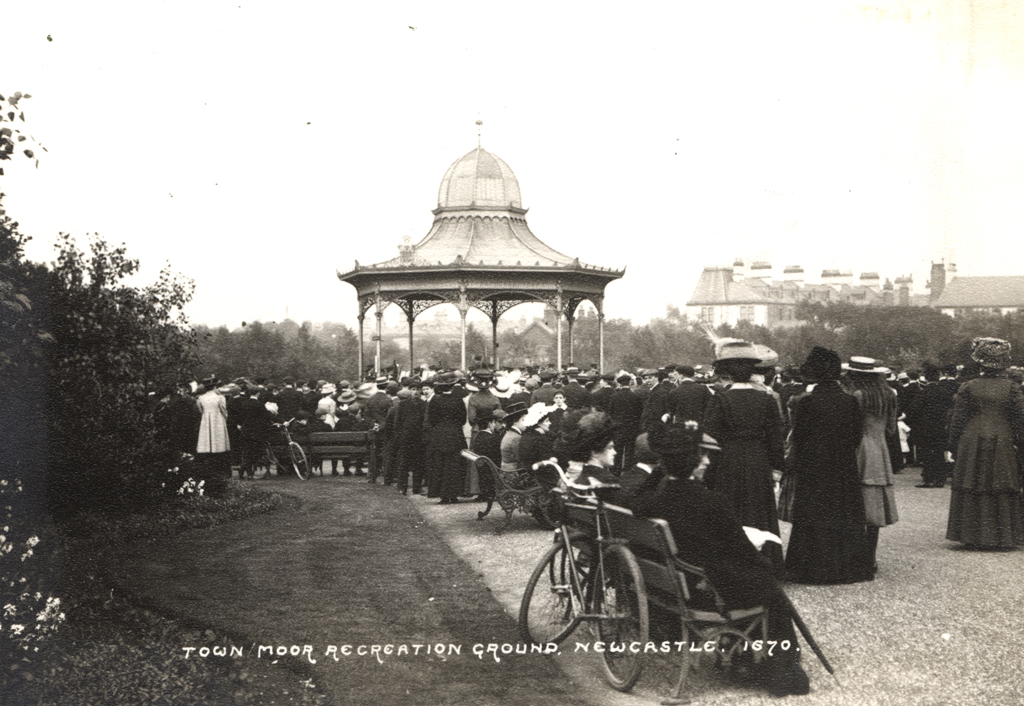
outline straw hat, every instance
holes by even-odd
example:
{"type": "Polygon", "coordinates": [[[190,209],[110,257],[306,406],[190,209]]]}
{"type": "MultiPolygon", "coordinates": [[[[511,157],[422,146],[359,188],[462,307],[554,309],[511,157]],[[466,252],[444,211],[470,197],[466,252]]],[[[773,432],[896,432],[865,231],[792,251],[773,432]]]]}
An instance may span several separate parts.
{"type": "Polygon", "coordinates": [[[738,340],[725,343],[719,348],[715,364],[728,360],[747,360],[759,363],[761,359],[754,345],[745,341],[738,340]]]}
{"type": "Polygon", "coordinates": [[[851,356],[848,363],[842,365],[842,369],[852,372],[866,374],[883,374],[887,375],[891,373],[890,369],[884,366],[877,360],[869,357],[857,356],[851,356]]]}

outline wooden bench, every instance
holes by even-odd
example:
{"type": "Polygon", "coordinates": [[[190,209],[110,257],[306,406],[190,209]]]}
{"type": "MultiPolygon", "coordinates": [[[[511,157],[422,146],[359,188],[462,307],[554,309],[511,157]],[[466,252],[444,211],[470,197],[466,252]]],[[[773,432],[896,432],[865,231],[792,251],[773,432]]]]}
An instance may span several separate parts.
{"type": "Polygon", "coordinates": [[[373,431],[344,431],[342,432],[313,432],[303,439],[302,444],[307,455],[312,470],[319,468],[323,460],[338,459],[353,459],[366,458],[371,469],[376,462],[373,431]]]}
{"type": "Polygon", "coordinates": [[[461,455],[476,467],[478,474],[491,476],[494,481],[494,496],[487,498],[487,507],[476,515],[479,521],[489,514],[495,501],[506,514],[506,522],[498,531],[499,533],[508,527],[516,510],[532,515],[545,529],[553,529],[556,525],[562,504],[560,497],[548,488],[538,483],[527,470],[503,471],[490,459],[468,450],[462,450],[461,455]]]}
{"type": "Polygon", "coordinates": [[[751,645],[757,640],[766,640],[768,613],[762,606],[729,611],[702,568],[688,563],[676,556],[677,548],[668,524],[665,520],[635,516],[630,510],[605,503],[605,516],[610,537],[624,541],[635,556],[644,579],[648,602],[679,617],[681,634],[678,640],[687,644],[680,652],[679,674],[673,697],[662,703],[681,703],[689,672],[701,655],[716,659],[723,668],[733,667],[735,659],[746,653],[755,662],[762,660],[763,652],[752,650],[751,645]],[[700,646],[700,652],[691,652],[690,645],[700,646]],[[703,648],[712,644],[715,648],[709,652],[703,648]]]}

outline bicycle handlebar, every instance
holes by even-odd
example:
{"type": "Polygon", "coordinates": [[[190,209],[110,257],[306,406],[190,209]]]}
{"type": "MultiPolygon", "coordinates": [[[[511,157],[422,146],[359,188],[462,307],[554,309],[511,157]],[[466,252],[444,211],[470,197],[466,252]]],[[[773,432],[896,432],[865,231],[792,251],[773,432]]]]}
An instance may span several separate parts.
{"type": "Polygon", "coordinates": [[[553,458],[535,463],[531,469],[535,471],[545,466],[549,466],[555,468],[564,484],[569,488],[578,491],[583,491],[592,492],[595,490],[605,488],[619,488],[619,484],[611,484],[602,482],[592,477],[587,478],[590,482],[587,484],[582,484],[572,481],[558,463],[556,458],[553,458]]]}

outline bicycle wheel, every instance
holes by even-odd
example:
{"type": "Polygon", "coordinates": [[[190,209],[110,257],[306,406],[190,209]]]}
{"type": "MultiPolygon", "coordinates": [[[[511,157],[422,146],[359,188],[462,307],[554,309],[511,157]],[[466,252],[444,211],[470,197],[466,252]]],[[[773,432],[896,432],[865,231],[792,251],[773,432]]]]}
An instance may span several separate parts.
{"type": "Polygon", "coordinates": [[[303,480],[308,480],[310,476],[310,467],[304,451],[300,445],[294,441],[289,444],[289,452],[292,466],[297,476],[303,480]]]}
{"type": "MultiPolygon", "coordinates": [[[[561,643],[581,622],[578,611],[574,610],[572,597],[575,589],[572,584],[570,562],[578,562],[579,548],[569,543],[571,557],[563,543],[559,542],[548,549],[534,570],[527,584],[521,603],[518,619],[520,636],[523,641],[532,644],[561,643]]],[[[576,604],[582,609],[582,596],[577,595],[576,604]]],[[[579,573],[579,580],[583,582],[583,574],[579,573]]]]}
{"type": "Polygon", "coordinates": [[[602,664],[606,680],[613,689],[626,692],[636,683],[643,669],[644,645],[648,639],[648,607],[644,580],[633,554],[622,545],[613,544],[604,549],[604,569],[603,580],[598,580],[597,570],[591,571],[592,581],[590,590],[593,594],[592,611],[602,616],[597,619],[598,638],[606,644],[602,656],[602,664]]]}

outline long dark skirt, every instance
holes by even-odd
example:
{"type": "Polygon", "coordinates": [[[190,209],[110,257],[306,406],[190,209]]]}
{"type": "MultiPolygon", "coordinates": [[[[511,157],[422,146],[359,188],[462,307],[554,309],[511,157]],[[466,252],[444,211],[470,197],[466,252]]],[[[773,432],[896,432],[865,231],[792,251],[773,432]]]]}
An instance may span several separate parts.
{"type": "Polygon", "coordinates": [[[425,459],[427,471],[427,495],[431,498],[440,498],[444,500],[454,500],[464,492],[466,480],[466,460],[462,457],[459,448],[450,450],[442,450],[428,451],[425,459]]]}
{"type": "Polygon", "coordinates": [[[1021,496],[1018,491],[1000,492],[974,492],[964,489],[954,488],[952,492],[946,538],[972,546],[1006,548],[1024,544],[1024,515],[1022,511],[1021,496]]]}
{"type": "Polygon", "coordinates": [[[840,584],[870,580],[871,575],[865,571],[863,556],[863,526],[857,525],[846,527],[827,527],[804,524],[794,524],[787,550],[785,564],[787,580],[798,583],[821,584],[840,584]]]}

